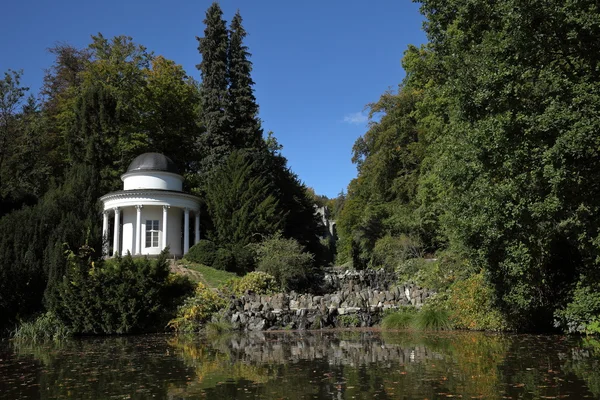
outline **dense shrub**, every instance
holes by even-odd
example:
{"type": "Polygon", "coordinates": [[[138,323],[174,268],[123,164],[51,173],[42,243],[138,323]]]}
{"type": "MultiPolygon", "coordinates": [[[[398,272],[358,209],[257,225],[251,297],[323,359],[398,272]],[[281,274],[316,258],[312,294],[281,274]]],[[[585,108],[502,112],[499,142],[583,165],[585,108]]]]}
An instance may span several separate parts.
{"type": "Polygon", "coordinates": [[[421,258],[414,258],[405,260],[399,263],[396,269],[396,273],[400,282],[416,282],[421,286],[434,289],[430,281],[432,277],[437,276],[437,274],[435,262],[428,262],[421,258]]]}
{"type": "Polygon", "coordinates": [[[211,319],[211,317],[226,306],[228,302],[223,295],[199,282],[195,290],[194,296],[187,298],[177,312],[177,316],[169,322],[168,326],[178,332],[196,332],[202,329],[211,319]]]}
{"type": "Polygon", "coordinates": [[[167,282],[163,289],[163,306],[162,313],[164,317],[160,317],[162,321],[171,319],[180,305],[182,305],[185,299],[193,294],[196,286],[196,284],[187,276],[179,274],[170,273],[167,278],[167,282]]]}
{"type": "Polygon", "coordinates": [[[255,268],[255,259],[254,252],[250,246],[235,245],[232,251],[233,256],[235,265],[233,270],[230,272],[235,272],[241,275],[253,271],[255,268]]]}
{"type": "Polygon", "coordinates": [[[235,260],[234,255],[232,251],[226,248],[219,248],[216,252],[215,260],[212,266],[216,269],[228,271],[233,271],[235,268],[235,260]]]}
{"type": "Polygon", "coordinates": [[[174,314],[174,307],[177,303],[177,298],[187,295],[186,290],[190,286],[184,278],[171,278],[167,261],[167,251],[163,252],[157,260],[152,261],[146,258],[133,259],[130,255],[105,262],[92,262],[87,251],[81,251],[77,256],[71,251],[68,255],[67,271],[61,282],[55,288],[56,292],[48,306],[74,333],[89,334],[119,334],[148,331],[162,328],[168,320],[169,310],[174,314]]]}
{"type": "Polygon", "coordinates": [[[259,295],[276,293],[278,287],[277,282],[273,276],[267,273],[260,271],[255,271],[249,273],[243,277],[238,279],[233,279],[227,282],[225,286],[232,294],[239,296],[249,291],[259,295]]]}
{"type": "Polygon", "coordinates": [[[600,334],[600,282],[582,277],[575,288],[572,299],[564,308],[556,312],[556,320],[555,324],[566,332],[575,333],[600,334]]]}
{"type": "Polygon", "coordinates": [[[449,311],[450,320],[455,328],[459,329],[480,330],[500,331],[507,330],[508,326],[502,314],[493,304],[494,293],[492,288],[486,283],[483,273],[480,272],[464,280],[460,280],[456,282],[449,288],[446,307],[449,311]]]}
{"type": "Polygon", "coordinates": [[[410,259],[421,258],[423,253],[422,249],[422,245],[419,239],[405,235],[397,237],[387,235],[376,241],[370,263],[370,267],[375,268],[383,268],[391,271],[395,270],[404,262],[410,259]]]}
{"type": "Polygon", "coordinates": [[[212,267],[216,269],[236,273],[242,275],[255,269],[255,264],[254,255],[252,249],[247,246],[241,245],[228,246],[219,248],[212,242],[207,240],[202,240],[191,248],[189,252],[185,257],[186,260],[212,267]]]}
{"type": "Polygon", "coordinates": [[[43,311],[43,300],[49,289],[62,279],[65,269],[64,244],[76,249],[87,241],[97,248],[101,247],[100,232],[96,210],[97,197],[101,194],[94,169],[83,165],[76,165],[69,172],[68,179],[63,185],[51,188],[35,206],[25,207],[0,218],[0,330],[11,328],[20,320],[27,319],[43,311]]]}
{"type": "Polygon", "coordinates": [[[314,279],[316,276],[311,276],[313,271],[313,262],[314,256],[310,253],[304,252],[302,246],[294,239],[287,239],[278,234],[256,245],[257,265],[257,269],[273,276],[277,282],[282,291],[292,290],[299,290],[307,286],[309,277],[314,279]]]}
{"type": "Polygon", "coordinates": [[[216,257],[217,249],[216,245],[212,241],[206,240],[200,240],[197,244],[193,245],[185,256],[185,259],[189,261],[202,264],[208,266],[213,266],[216,257]]]}
{"type": "Polygon", "coordinates": [[[419,285],[438,292],[446,291],[456,280],[465,279],[473,274],[472,268],[471,264],[466,261],[455,253],[449,251],[439,252],[436,259],[431,260],[419,259],[411,259],[406,261],[399,270],[399,275],[402,279],[410,275],[410,279],[419,285]]]}

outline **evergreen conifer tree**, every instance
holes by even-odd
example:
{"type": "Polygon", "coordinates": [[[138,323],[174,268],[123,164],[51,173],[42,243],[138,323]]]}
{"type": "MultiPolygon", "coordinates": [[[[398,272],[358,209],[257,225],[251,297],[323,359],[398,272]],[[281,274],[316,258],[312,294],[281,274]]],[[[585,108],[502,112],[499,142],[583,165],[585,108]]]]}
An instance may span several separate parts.
{"type": "Polygon", "coordinates": [[[198,39],[199,45],[198,49],[202,56],[202,62],[196,67],[200,70],[202,79],[201,94],[201,119],[206,129],[206,134],[202,136],[201,143],[203,151],[204,172],[211,170],[231,151],[230,123],[226,108],[228,83],[227,74],[227,52],[229,39],[226,24],[222,17],[222,10],[216,1],[209,8],[206,13],[204,37],[198,39]]]}
{"type": "Polygon", "coordinates": [[[261,148],[264,144],[261,125],[258,116],[258,106],[253,91],[254,82],[251,77],[252,64],[249,60],[250,54],[247,47],[242,43],[247,34],[242,25],[242,18],[238,10],[232,20],[229,34],[228,65],[228,76],[230,85],[228,93],[228,112],[232,125],[233,145],[237,148],[261,148]]]}
{"type": "Polygon", "coordinates": [[[274,188],[268,180],[263,177],[257,163],[251,160],[247,153],[243,151],[237,150],[232,152],[225,162],[218,168],[208,181],[207,185],[206,200],[208,211],[213,220],[214,230],[211,239],[221,247],[233,247],[237,245],[245,245],[251,242],[260,240],[264,236],[272,235],[280,229],[285,217],[279,208],[277,198],[271,194],[274,188]]]}

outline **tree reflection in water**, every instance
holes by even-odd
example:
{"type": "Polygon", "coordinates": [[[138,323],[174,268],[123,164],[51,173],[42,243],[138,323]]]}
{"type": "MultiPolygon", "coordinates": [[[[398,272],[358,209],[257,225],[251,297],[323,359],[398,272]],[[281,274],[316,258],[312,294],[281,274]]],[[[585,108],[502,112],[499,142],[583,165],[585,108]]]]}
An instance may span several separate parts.
{"type": "Polygon", "coordinates": [[[84,338],[57,344],[26,344],[0,345],[0,398],[76,398],[80,399],[133,398],[183,399],[190,398],[230,399],[234,398],[297,399],[411,399],[460,397],[465,398],[579,398],[600,396],[599,364],[600,346],[598,341],[555,336],[505,335],[452,332],[436,333],[353,331],[319,331],[239,334],[216,337],[152,335],[121,338],[84,338]]]}

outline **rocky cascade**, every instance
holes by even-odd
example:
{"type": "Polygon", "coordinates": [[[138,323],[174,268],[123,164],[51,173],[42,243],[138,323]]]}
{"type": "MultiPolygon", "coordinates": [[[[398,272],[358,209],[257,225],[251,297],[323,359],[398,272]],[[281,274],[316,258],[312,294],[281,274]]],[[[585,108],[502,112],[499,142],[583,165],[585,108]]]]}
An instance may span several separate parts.
{"type": "Polygon", "coordinates": [[[329,287],[337,290],[321,295],[290,293],[280,293],[272,295],[258,295],[249,292],[240,297],[233,299],[225,315],[235,329],[254,331],[284,329],[318,329],[332,327],[369,327],[379,323],[385,310],[406,306],[420,307],[432,293],[413,284],[395,285],[390,277],[383,273],[355,271],[326,275],[325,280],[329,287]]]}
{"type": "Polygon", "coordinates": [[[336,268],[328,269],[324,277],[325,289],[331,292],[343,290],[358,291],[369,288],[377,290],[388,290],[398,285],[398,278],[395,273],[382,270],[348,270],[336,268]]]}

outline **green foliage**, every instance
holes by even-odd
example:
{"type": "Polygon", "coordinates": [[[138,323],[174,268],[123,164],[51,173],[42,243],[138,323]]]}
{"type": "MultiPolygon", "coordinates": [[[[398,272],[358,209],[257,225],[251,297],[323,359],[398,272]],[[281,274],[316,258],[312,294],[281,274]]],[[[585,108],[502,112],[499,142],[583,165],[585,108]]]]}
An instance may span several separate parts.
{"type": "Polygon", "coordinates": [[[427,32],[437,68],[445,76],[431,93],[447,106],[433,111],[437,119],[446,121],[444,126],[436,130],[436,140],[429,155],[431,180],[439,182],[441,214],[440,220],[451,242],[463,245],[474,264],[485,268],[504,312],[522,329],[550,328],[553,312],[569,298],[569,289],[581,273],[597,269],[599,224],[592,216],[600,211],[599,188],[595,183],[600,170],[599,143],[600,82],[597,75],[598,55],[591,49],[588,39],[599,33],[598,26],[587,21],[598,19],[600,13],[590,2],[552,1],[544,3],[530,3],[508,0],[492,3],[481,1],[471,2],[423,0],[422,11],[427,20],[427,32]]]}
{"type": "Polygon", "coordinates": [[[84,165],[78,165],[70,171],[71,175],[65,183],[48,191],[37,205],[16,211],[4,217],[0,221],[0,327],[7,327],[13,324],[19,319],[25,319],[42,310],[42,300],[45,296],[47,302],[52,300],[53,286],[62,279],[65,270],[64,245],[75,248],[87,240],[96,247],[100,247],[100,235],[96,210],[96,203],[99,195],[97,186],[98,176],[95,169],[84,165]]]}
{"type": "Polygon", "coordinates": [[[316,256],[319,263],[324,264],[330,257],[320,244],[318,237],[322,230],[311,200],[306,194],[306,188],[287,166],[287,161],[280,153],[281,147],[270,131],[267,139],[263,140],[257,105],[252,86],[250,54],[243,42],[246,35],[239,12],[234,15],[228,32],[218,3],[213,3],[206,12],[204,37],[198,39],[202,61],[198,66],[202,75],[201,98],[201,121],[208,131],[200,137],[202,159],[195,191],[207,199],[208,218],[203,219],[205,225],[209,219],[212,224],[208,230],[218,247],[226,247],[234,253],[237,271],[241,273],[254,269],[254,262],[242,248],[247,244],[258,241],[261,235],[269,236],[281,229],[285,237],[294,238],[316,256]]]}
{"type": "Polygon", "coordinates": [[[405,307],[384,317],[382,321],[381,325],[384,330],[406,329],[423,330],[448,330],[452,329],[452,325],[450,321],[448,312],[440,308],[434,308],[429,306],[425,306],[419,310],[411,307],[405,307]]]}
{"type": "Polygon", "coordinates": [[[227,300],[219,293],[214,289],[208,287],[201,283],[198,283],[195,290],[194,295],[186,299],[182,306],[179,307],[176,317],[169,322],[168,326],[178,332],[184,333],[187,332],[195,332],[199,331],[211,320],[212,316],[216,314],[228,304],[227,300]]]}
{"type": "Polygon", "coordinates": [[[43,311],[42,299],[49,305],[60,302],[56,286],[61,284],[65,270],[64,244],[73,249],[87,242],[91,248],[102,249],[97,206],[97,197],[120,188],[119,178],[133,158],[146,151],[165,153],[177,164],[195,193],[208,193],[206,182],[234,148],[246,149],[247,174],[238,175],[237,185],[231,185],[230,200],[224,207],[202,219],[203,232],[218,238],[217,245],[233,253],[234,264],[226,263],[229,269],[242,273],[255,269],[254,256],[244,245],[282,229],[287,237],[294,237],[315,254],[319,254],[318,224],[311,201],[304,195],[305,187],[289,169],[274,136],[263,142],[252,87],[250,55],[243,43],[246,34],[239,14],[235,15],[228,33],[218,4],[213,4],[207,13],[205,37],[200,40],[202,85],[191,79],[179,65],[153,53],[126,36],[107,38],[96,34],[87,48],[79,49],[66,45],[58,45],[50,50],[56,59],[47,72],[39,101],[25,97],[27,89],[20,84],[21,73],[7,71],[0,83],[0,306],[0,329],[11,329],[17,322],[43,311]],[[224,228],[214,221],[223,221],[229,228],[224,228]]]}
{"type": "Polygon", "coordinates": [[[252,87],[254,83],[251,77],[252,64],[248,59],[250,55],[247,47],[242,43],[247,34],[242,25],[242,18],[238,10],[232,20],[229,35],[228,62],[228,79],[229,83],[228,94],[228,105],[227,112],[231,121],[231,134],[234,147],[239,149],[248,148],[264,148],[264,143],[262,139],[262,130],[258,116],[258,108],[252,87]]]}
{"type": "Polygon", "coordinates": [[[266,295],[275,293],[279,287],[274,277],[266,272],[258,271],[254,271],[249,273],[241,278],[232,279],[225,283],[225,287],[233,294],[239,297],[249,291],[259,295],[266,295]]]}
{"type": "Polygon", "coordinates": [[[199,263],[208,266],[212,266],[214,262],[216,257],[217,249],[216,245],[211,241],[203,239],[191,247],[185,257],[186,260],[196,263],[199,263]]]}
{"type": "Polygon", "coordinates": [[[276,197],[281,214],[281,230],[284,237],[295,239],[310,252],[315,255],[315,260],[318,265],[325,265],[327,256],[318,238],[324,236],[324,228],[315,210],[313,198],[309,195],[306,187],[287,165],[287,160],[277,151],[276,139],[270,135],[271,140],[275,142],[272,149],[255,153],[263,177],[272,184],[272,194],[276,197]]]}
{"type": "MultiPolygon", "coordinates": [[[[338,214],[338,224],[341,241],[338,251],[338,260],[343,261],[352,259],[355,267],[359,269],[366,268],[371,260],[376,242],[386,236],[398,237],[402,235],[412,237],[421,243],[426,238],[425,249],[431,249],[434,243],[429,239],[431,232],[423,231],[416,210],[418,205],[416,196],[420,174],[420,167],[424,154],[426,142],[423,137],[424,132],[418,129],[415,116],[417,104],[422,97],[422,89],[415,84],[405,84],[399,88],[398,93],[387,92],[375,103],[369,105],[371,120],[376,114],[381,116],[378,121],[372,120],[368,132],[354,143],[352,161],[357,164],[358,177],[352,181],[348,187],[348,193],[338,214]]],[[[376,263],[383,261],[377,258],[376,263]]]]}
{"type": "Polygon", "coordinates": [[[390,235],[387,235],[382,238],[377,240],[373,249],[370,264],[370,268],[383,268],[390,271],[396,270],[407,260],[415,258],[420,258],[422,255],[421,244],[418,238],[414,238],[404,235],[398,237],[394,237],[390,235]]]}
{"type": "Polygon", "coordinates": [[[262,235],[269,235],[275,233],[282,223],[282,213],[279,209],[277,200],[271,193],[272,187],[266,179],[262,177],[256,163],[251,160],[248,154],[240,151],[235,151],[228,157],[226,161],[209,180],[206,189],[206,204],[214,225],[213,240],[219,247],[226,247],[230,249],[234,246],[245,245],[259,240],[262,235]]]}
{"type": "Polygon", "coordinates": [[[416,313],[416,309],[408,307],[404,307],[398,311],[390,314],[384,317],[381,323],[382,329],[387,330],[399,330],[406,329],[410,328],[413,324],[415,320],[416,313]]]}
{"type": "Polygon", "coordinates": [[[129,38],[120,36],[109,40],[98,34],[88,49],[79,50],[62,44],[51,50],[57,60],[46,75],[41,104],[29,99],[16,109],[9,122],[11,133],[0,151],[8,150],[9,157],[0,164],[0,214],[29,205],[2,218],[0,224],[0,329],[42,310],[42,297],[51,304],[56,291],[52,288],[61,281],[65,270],[64,244],[76,249],[87,241],[90,247],[102,249],[97,201],[100,196],[119,187],[119,176],[134,157],[145,151],[167,152],[187,174],[197,154],[193,145],[201,131],[197,124],[198,88],[173,62],[152,55],[129,38]]]}
{"type": "Polygon", "coordinates": [[[600,335],[600,320],[596,319],[586,325],[585,331],[586,335],[600,335]]]}
{"type": "Polygon", "coordinates": [[[347,314],[343,315],[340,315],[336,317],[336,321],[337,321],[336,327],[351,328],[356,327],[360,327],[360,320],[358,315],[354,314],[347,314]]]}
{"type": "Polygon", "coordinates": [[[196,83],[187,77],[181,67],[163,57],[155,57],[142,46],[134,43],[130,37],[120,36],[108,39],[99,34],[93,37],[93,42],[90,46],[91,60],[81,73],[82,79],[72,106],[75,110],[66,123],[71,126],[65,134],[69,159],[77,159],[86,152],[84,146],[92,146],[91,154],[110,190],[118,189],[119,177],[135,157],[147,151],[166,152],[185,174],[198,157],[195,144],[201,132],[196,123],[197,106],[200,102],[196,83]]]}
{"type": "Polygon", "coordinates": [[[444,310],[425,307],[415,315],[412,325],[413,328],[419,330],[450,330],[452,327],[449,316],[448,312],[444,310]]]}
{"type": "Polygon", "coordinates": [[[600,281],[587,277],[581,277],[574,291],[571,301],[564,307],[556,312],[556,324],[565,331],[572,333],[600,334],[600,281]]]}
{"type": "Polygon", "coordinates": [[[227,99],[228,85],[228,79],[227,75],[229,39],[226,24],[222,17],[222,11],[218,3],[214,2],[206,12],[204,37],[198,39],[199,44],[198,49],[202,56],[202,61],[197,67],[201,73],[202,83],[200,95],[201,105],[201,119],[206,129],[206,133],[201,136],[202,150],[202,170],[206,172],[214,169],[227,157],[232,148],[232,140],[230,130],[231,118],[226,112],[228,105],[227,99]]]}
{"type": "Polygon", "coordinates": [[[195,288],[195,283],[189,277],[179,274],[169,273],[167,280],[162,290],[162,295],[163,301],[161,314],[165,315],[165,318],[169,318],[173,315],[175,310],[182,304],[186,297],[192,294],[195,288]]]}
{"type": "Polygon", "coordinates": [[[238,245],[233,247],[232,252],[235,261],[235,265],[234,270],[237,274],[241,275],[249,272],[255,270],[255,256],[251,245],[238,245]]]}
{"type": "Polygon", "coordinates": [[[56,287],[56,294],[49,307],[74,333],[87,334],[118,334],[139,332],[160,329],[175,310],[177,299],[190,294],[185,292],[170,290],[169,285],[174,285],[179,288],[190,287],[178,278],[169,278],[169,270],[166,250],[155,262],[145,258],[135,260],[129,255],[111,260],[105,263],[92,261],[89,250],[84,248],[76,255],[69,251],[67,268],[64,278],[56,287]]]}
{"type": "Polygon", "coordinates": [[[35,342],[47,340],[52,340],[56,341],[65,339],[71,336],[72,334],[69,328],[52,312],[47,312],[30,321],[21,323],[15,330],[12,335],[13,339],[19,342],[31,341],[35,342]]]}
{"type": "MultiPolygon", "coordinates": [[[[21,108],[25,117],[25,113],[24,100],[28,88],[21,86],[22,71],[18,71],[8,70],[0,81],[0,211],[0,217],[15,207],[25,194],[19,192],[24,188],[17,182],[21,178],[20,169],[14,169],[8,167],[16,166],[11,161],[17,159],[14,154],[18,152],[20,145],[26,144],[12,138],[20,136],[20,131],[23,127],[18,114],[21,108]]],[[[32,110],[30,106],[30,114],[32,110]]]]}
{"type": "Polygon", "coordinates": [[[509,326],[503,315],[494,304],[494,292],[492,287],[485,281],[484,274],[481,272],[464,280],[460,280],[454,283],[449,289],[446,305],[452,325],[458,329],[497,331],[504,331],[508,330],[509,326]]]}
{"type": "Polygon", "coordinates": [[[436,255],[437,259],[411,259],[402,264],[398,270],[401,281],[413,281],[419,285],[433,290],[437,292],[444,292],[450,287],[452,283],[459,279],[464,279],[470,276],[473,272],[470,263],[458,255],[451,251],[441,251],[436,255]]]}
{"type": "Polygon", "coordinates": [[[145,129],[148,133],[151,146],[148,150],[155,151],[169,156],[185,175],[191,172],[196,172],[200,155],[198,147],[196,143],[203,130],[197,114],[200,101],[198,83],[188,76],[180,65],[159,55],[152,59],[150,68],[144,71],[146,88],[144,92],[146,96],[143,100],[143,122],[145,129]]]}
{"type": "Polygon", "coordinates": [[[281,234],[277,234],[272,237],[256,245],[257,269],[274,277],[281,291],[295,290],[299,290],[308,286],[309,281],[315,281],[315,270],[313,267],[314,256],[312,254],[305,252],[301,245],[294,239],[287,239],[281,236],[281,234]]]}
{"type": "MultiPolygon", "coordinates": [[[[600,123],[597,117],[600,110],[600,89],[597,52],[592,49],[589,39],[600,34],[598,24],[588,23],[600,19],[600,13],[593,2],[551,1],[541,4],[510,0],[496,2],[421,0],[429,43],[419,48],[410,45],[402,62],[407,75],[396,93],[385,93],[370,109],[379,116],[353,147],[359,177],[351,182],[338,222],[339,231],[338,262],[352,260],[356,269],[393,263],[394,253],[386,250],[392,239],[383,239],[375,252],[379,239],[404,235],[419,238],[426,255],[449,249],[468,261],[467,268],[458,272],[467,276],[483,269],[491,285],[494,300],[511,323],[522,329],[550,329],[554,312],[572,297],[571,292],[579,276],[598,270],[600,225],[594,216],[600,212],[600,188],[595,184],[600,171],[600,123]]],[[[438,285],[443,286],[465,276],[454,276],[439,263],[438,285]]]]}
{"type": "Polygon", "coordinates": [[[216,252],[215,256],[215,260],[212,266],[218,270],[231,271],[235,268],[235,259],[232,251],[226,248],[219,248],[216,252]]]}
{"type": "MultiPolygon", "coordinates": [[[[398,270],[403,276],[437,289],[447,289],[454,281],[473,286],[474,294],[492,298],[512,325],[524,329],[548,329],[555,316],[565,330],[594,331],[597,318],[592,276],[600,264],[600,188],[596,183],[600,170],[600,88],[594,39],[600,35],[597,21],[600,14],[594,2],[557,1],[526,4],[518,0],[487,1],[421,0],[429,42],[420,48],[409,46],[402,61],[407,75],[396,91],[384,93],[370,108],[370,127],[352,148],[359,175],[333,204],[340,239],[337,262],[352,261],[355,268],[381,267],[398,270]],[[421,256],[450,250],[461,262],[422,262],[421,256]],[[491,286],[484,288],[468,278],[482,270],[491,286]],[[404,246],[405,237],[419,245],[404,246]],[[418,256],[406,253],[418,248],[418,256]]],[[[252,91],[251,66],[240,14],[234,15],[229,32],[216,2],[207,10],[205,35],[200,40],[202,87],[173,62],[156,56],[124,35],[109,39],[98,34],[86,50],[60,45],[51,50],[57,59],[45,78],[41,102],[26,97],[20,73],[8,71],[0,83],[0,326],[5,327],[41,311],[43,297],[53,305],[65,271],[64,244],[76,249],[87,240],[92,248],[101,248],[96,203],[99,196],[118,187],[120,175],[134,156],[146,151],[166,152],[182,169],[188,181],[207,201],[203,229],[221,250],[220,266],[242,273],[253,269],[256,261],[246,245],[281,230],[284,238],[294,238],[321,265],[328,262],[324,244],[318,242],[323,230],[314,211],[314,201],[280,153],[281,147],[272,134],[262,143],[258,107],[252,91]]],[[[307,272],[291,270],[280,275],[302,280],[307,272]]]]}

